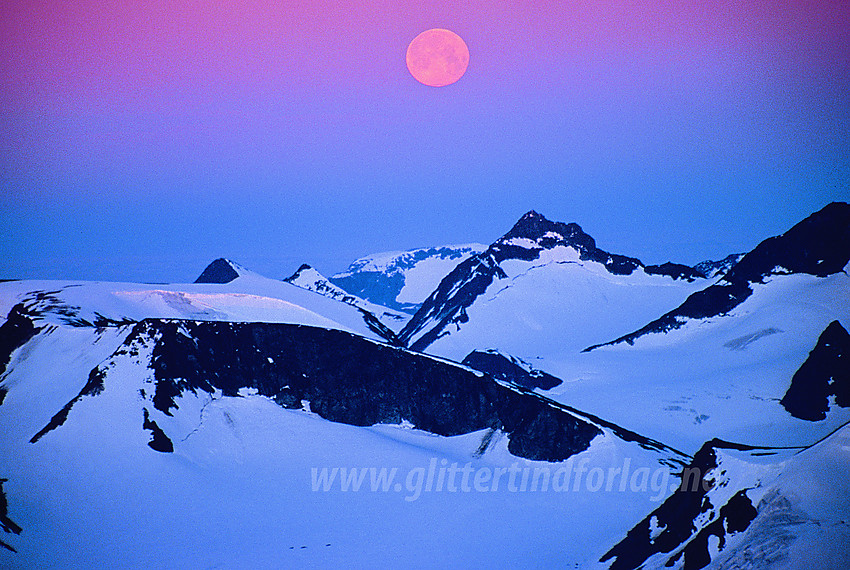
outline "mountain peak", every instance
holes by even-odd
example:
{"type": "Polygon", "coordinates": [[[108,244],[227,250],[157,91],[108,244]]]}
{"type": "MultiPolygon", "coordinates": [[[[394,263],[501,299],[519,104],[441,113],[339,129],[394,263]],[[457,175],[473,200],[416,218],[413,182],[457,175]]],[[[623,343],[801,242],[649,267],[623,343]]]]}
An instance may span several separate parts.
{"type": "Polygon", "coordinates": [[[541,214],[536,211],[536,210],[530,210],[524,214],[520,219],[521,220],[537,218],[544,219],[545,221],[545,217],[541,214]]]}
{"type": "Polygon", "coordinates": [[[304,262],[291,276],[282,281],[289,282],[293,282],[306,273],[318,273],[312,266],[304,262]]]}
{"type": "MultiPolygon", "coordinates": [[[[592,237],[584,233],[580,226],[575,223],[566,224],[561,222],[553,222],[538,212],[531,210],[522,216],[515,224],[509,232],[502,237],[500,241],[515,238],[525,238],[537,241],[543,238],[551,242],[550,247],[556,242],[564,239],[575,242],[589,248],[595,248],[595,242],[592,237]]],[[[547,246],[541,243],[545,248],[547,246]]]]}
{"type": "Polygon", "coordinates": [[[231,282],[240,276],[239,270],[240,266],[229,260],[224,258],[218,258],[209,264],[202,273],[196,280],[195,283],[206,283],[223,284],[231,282]]]}

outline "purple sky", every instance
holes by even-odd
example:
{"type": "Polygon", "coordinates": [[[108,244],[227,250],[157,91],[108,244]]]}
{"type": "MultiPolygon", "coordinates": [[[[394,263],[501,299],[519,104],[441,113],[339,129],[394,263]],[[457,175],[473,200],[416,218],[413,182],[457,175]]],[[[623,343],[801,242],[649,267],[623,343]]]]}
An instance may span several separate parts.
{"type": "Polygon", "coordinates": [[[833,200],[850,200],[850,3],[845,1],[491,2],[376,1],[372,2],[227,1],[8,0],[0,14],[0,277],[191,281],[215,257],[226,256],[271,277],[286,277],[303,261],[331,274],[358,256],[377,251],[497,239],[523,212],[534,208],[553,220],[578,222],[605,249],[658,263],[669,260],[691,263],[749,249],[833,200]],[[470,68],[458,83],[442,88],[425,87],[410,76],[405,65],[406,46],[419,32],[432,27],[450,28],[464,38],[470,49],[470,68]]]}

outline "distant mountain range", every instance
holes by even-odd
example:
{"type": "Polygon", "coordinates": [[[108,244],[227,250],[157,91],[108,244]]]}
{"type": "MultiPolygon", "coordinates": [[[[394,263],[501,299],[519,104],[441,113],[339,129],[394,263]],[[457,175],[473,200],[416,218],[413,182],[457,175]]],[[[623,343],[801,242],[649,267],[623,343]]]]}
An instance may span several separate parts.
{"type": "Polygon", "coordinates": [[[354,262],[346,272],[327,278],[306,263],[286,280],[267,279],[228,259],[215,259],[191,285],[11,280],[0,285],[0,567],[288,567],[479,566],[610,568],[847,568],[850,539],[850,468],[846,460],[850,431],[850,204],[833,203],[745,254],[698,264],[647,265],[635,257],[604,251],[578,224],[555,222],[532,210],[489,245],[444,246],[368,256],[354,262]]]}

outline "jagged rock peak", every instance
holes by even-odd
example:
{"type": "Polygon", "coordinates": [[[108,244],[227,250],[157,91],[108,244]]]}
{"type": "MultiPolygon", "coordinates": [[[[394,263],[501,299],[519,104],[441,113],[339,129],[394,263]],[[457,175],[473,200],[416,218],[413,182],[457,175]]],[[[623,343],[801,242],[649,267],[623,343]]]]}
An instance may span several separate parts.
{"type": "Polygon", "coordinates": [[[552,222],[538,212],[531,210],[522,216],[515,224],[510,231],[503,236],[500,241],[508,240],[512,238],[525,238],[539,241],[543,238],[547,238],[553,242],[568,241],[575,241],[579,244],[589,249],[595,248],[595,242],[592,237],[584,233],[581,227],[575,223],[552,222]]]}
{"type": "Polygon", "coordinates": [[[237,270],[239,266],[233,262],[224,258],[218,258],[208,265],[202,273],[196,280],[195,283],[206,283],[223,284],[231,282],[241,275],[237,270]]]}
{"type": "Polygon", "coordinates": [[[781,235],[767,239],[746,255],[726,273],[723,279],[728,282],[744,281],[761,282],[765,276],[788,273],[805,273],[822,277],[842,271],[850,260],[850,204],[839,202],[833,202],[806,218],[781,235]]]}

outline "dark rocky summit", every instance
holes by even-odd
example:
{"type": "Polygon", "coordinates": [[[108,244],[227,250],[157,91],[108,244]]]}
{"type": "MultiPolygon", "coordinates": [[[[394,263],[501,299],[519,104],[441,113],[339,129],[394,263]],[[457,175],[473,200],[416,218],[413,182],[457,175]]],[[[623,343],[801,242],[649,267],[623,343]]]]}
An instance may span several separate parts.
{"type": "Polygon", "coordinates": [[[232,263],[228,260],[223,258],[219,258],[210,263],[196,280],[195,283],[222,284],[228,283],[239,277],[239,273],[235,269],[232,263]]]}
{"type": "MultiPolygon", "coordinates": [[[[400,340],[414,350],[423,350],[443,334],[449,325],[467,322],[466,310],[495,280],[507,277],[499,263],[512,259],[530,261],[537,259],[543,251],[559,246],[573,247],[578,253],[581,260],[601,263],[611,274],[628,275],[645,266],[639,259],[606,252],[596,247],[595,240],[577,224],[550,221],[536,211],[530,211],[519,219],[510,231],[496,241],[485,251],[475,255],[462,262],[442,280],[438,287],[421,306],[399,335],[400,340]]],[[[677,264],[667,263],[659,266],[649,266],[650,273],[691,280],[702,276],[692,268],[677,264]]]]}
{"type": "Polygon", "coordinates": [[[669,262],[658,265],[648,265],[644,267],[644,271],[648,274],[653,275],[665,275],[677,279],[683,279],[692,282],[697,279],[701,279],[706,277],[703,273],[695,268],[686,265],[669,262]]]}
{"type": "Polygon", "coordinates": [[[709,318],[728,313],[752,295],[752,283],[763,283],[766,278],[775,275],[800,273],[823,277],[841,272],[850,260],[850,204],[837,202],[830,204],[794,226],[784,234],[767,239],[741,258],[717,283],[688,297],[680,306],[638,330],[612,341],[588,347],[585,352],[603,346],[625,342],[633,345],[634,340],[646,334],[664,332],[681,327],[687,319],[709,318]]]}
{"type": "Polygon", "coordinates": [[[794,375],[789,388],[780,403],[793,416],[805,420],[816,421],[825,419],[829,409],[829,397],[834,396],[836,405],[842,407],[850,407],[850,335],[838,321],[833,321],[820,336],[816,345],[803,364],[794,375]]]}

